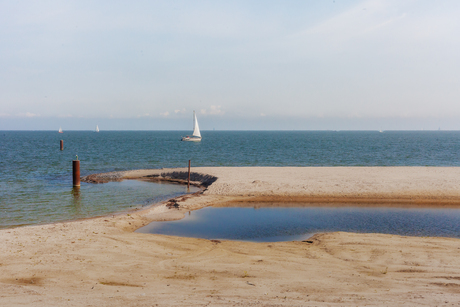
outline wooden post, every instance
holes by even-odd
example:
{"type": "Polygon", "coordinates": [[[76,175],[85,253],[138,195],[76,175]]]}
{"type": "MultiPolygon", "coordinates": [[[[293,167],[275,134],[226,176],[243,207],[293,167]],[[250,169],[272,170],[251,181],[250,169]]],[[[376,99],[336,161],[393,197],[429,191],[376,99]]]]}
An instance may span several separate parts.
{"type": "Polygon", "coordinates": [[[191,164],[191,160],[189,160],[188,169],[188,182],[187,187],[189,190],[190,184],[190,174],[191,164]]]}
{"type": "Polygon", "coordinates": [[[60,150],[63,151],[64,149],[64,147],[63,140],[60,140],[60,150]]]}
{"type": "Polygon", "coordinates": [[[80,187],[80,162],[77,156],[77,160],[73,160],[73,186],[76,187],[80,187]]]}

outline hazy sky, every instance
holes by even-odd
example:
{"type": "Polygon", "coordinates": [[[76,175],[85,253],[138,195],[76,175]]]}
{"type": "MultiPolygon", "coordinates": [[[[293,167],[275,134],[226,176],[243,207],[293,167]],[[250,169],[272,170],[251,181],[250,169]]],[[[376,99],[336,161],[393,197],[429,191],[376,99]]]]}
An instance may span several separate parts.
{"type": "Polygon", "coordinates": [[[460,1],[402,0],[336,1],[215,1],[0,1],[0,129],[93,129],[97,123],[101,129],[192,129],[192,111],[196,110],[201,129],[439,129],[460,129],[460,1]]]}

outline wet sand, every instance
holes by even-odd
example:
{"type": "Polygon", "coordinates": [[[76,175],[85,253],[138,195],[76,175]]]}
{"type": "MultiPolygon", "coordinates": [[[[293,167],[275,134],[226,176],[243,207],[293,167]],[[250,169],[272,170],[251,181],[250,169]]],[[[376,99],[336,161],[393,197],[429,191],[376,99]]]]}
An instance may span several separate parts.
{"type": "MultiPolygon", "coordinates": [[[[180,197],[172,201],[138,211],[78,221],[0,230],[0,306],[171,306],[308,306],[403,305],[458,305],[460,288],[460,240],[449,238],[430,238],[375,234],[333,233],[317,234],[308,242],[255,243],[231,241],[215,241],[136,233],[134,230],[153,221],[179,219],[187,212],[211,205],[225,206],[237,202],[271,201],[284,202],[305,202],[394,206],[400,204],[413,206],[460,207],[460,168],[444,167],[343,167],[319,168],[275,167],[224,168],[192,168],[192,183],[203,186],[203,193],[180,197]]],[[[155,180],[182,182],[188,177],[185,169],[142,170],[103,174],[82,179],[97,182],[128,179],[155,180]]]]}

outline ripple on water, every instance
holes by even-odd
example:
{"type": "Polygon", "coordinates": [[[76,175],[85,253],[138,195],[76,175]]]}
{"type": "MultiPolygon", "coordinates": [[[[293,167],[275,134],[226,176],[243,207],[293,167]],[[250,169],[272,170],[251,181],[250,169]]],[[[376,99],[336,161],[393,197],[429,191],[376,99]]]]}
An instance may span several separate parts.
{"type": "MultiPolygon", "coordinates": [[[[187,193],[187,187],[183,185],[163,183],[156,183],[133,180],[126,180],[119,182],[111,182],[103,184],[92,184],[82,183],[81,188],[73,188],[66,185],[57,185],[52,188],[46,188],[44,193],[33,193],[37,186],[16,195],[14,202],[23,202],[22,206],[0,205],[0,228],[6,228],[24,225],[47,223],[99,216],[145,206],[187,193]]],[[[191,187],[190,192],[196,192],[197,188],[191,187]]]]}

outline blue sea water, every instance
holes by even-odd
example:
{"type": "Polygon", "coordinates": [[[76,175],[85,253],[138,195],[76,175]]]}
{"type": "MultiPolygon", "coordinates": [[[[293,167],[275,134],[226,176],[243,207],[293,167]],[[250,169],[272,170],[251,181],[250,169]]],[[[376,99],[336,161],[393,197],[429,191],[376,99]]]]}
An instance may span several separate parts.
{"type": "Polygon", "coordinates": [[[171,167],[186,167],[190,159],[193,166],[460,166],[460,132],[450,131],[368,131],[202,131],[203,141],[198,143],[180,142],[180,137],[190,131],[102,131],[98,133],[87,131],[66,131],[62,134],[52,131],[0,131],[0,228],[51,222],[105,214],[151,203],[186,192],[184,186],[127,181],[98,185],[82,183],[80,191],[72,190],[71,167],[76,154],[81,162],[81,175],[119,170],[171,167]],[[64,151],[60,151],[58,142],[64,139],[64,151]]]}

